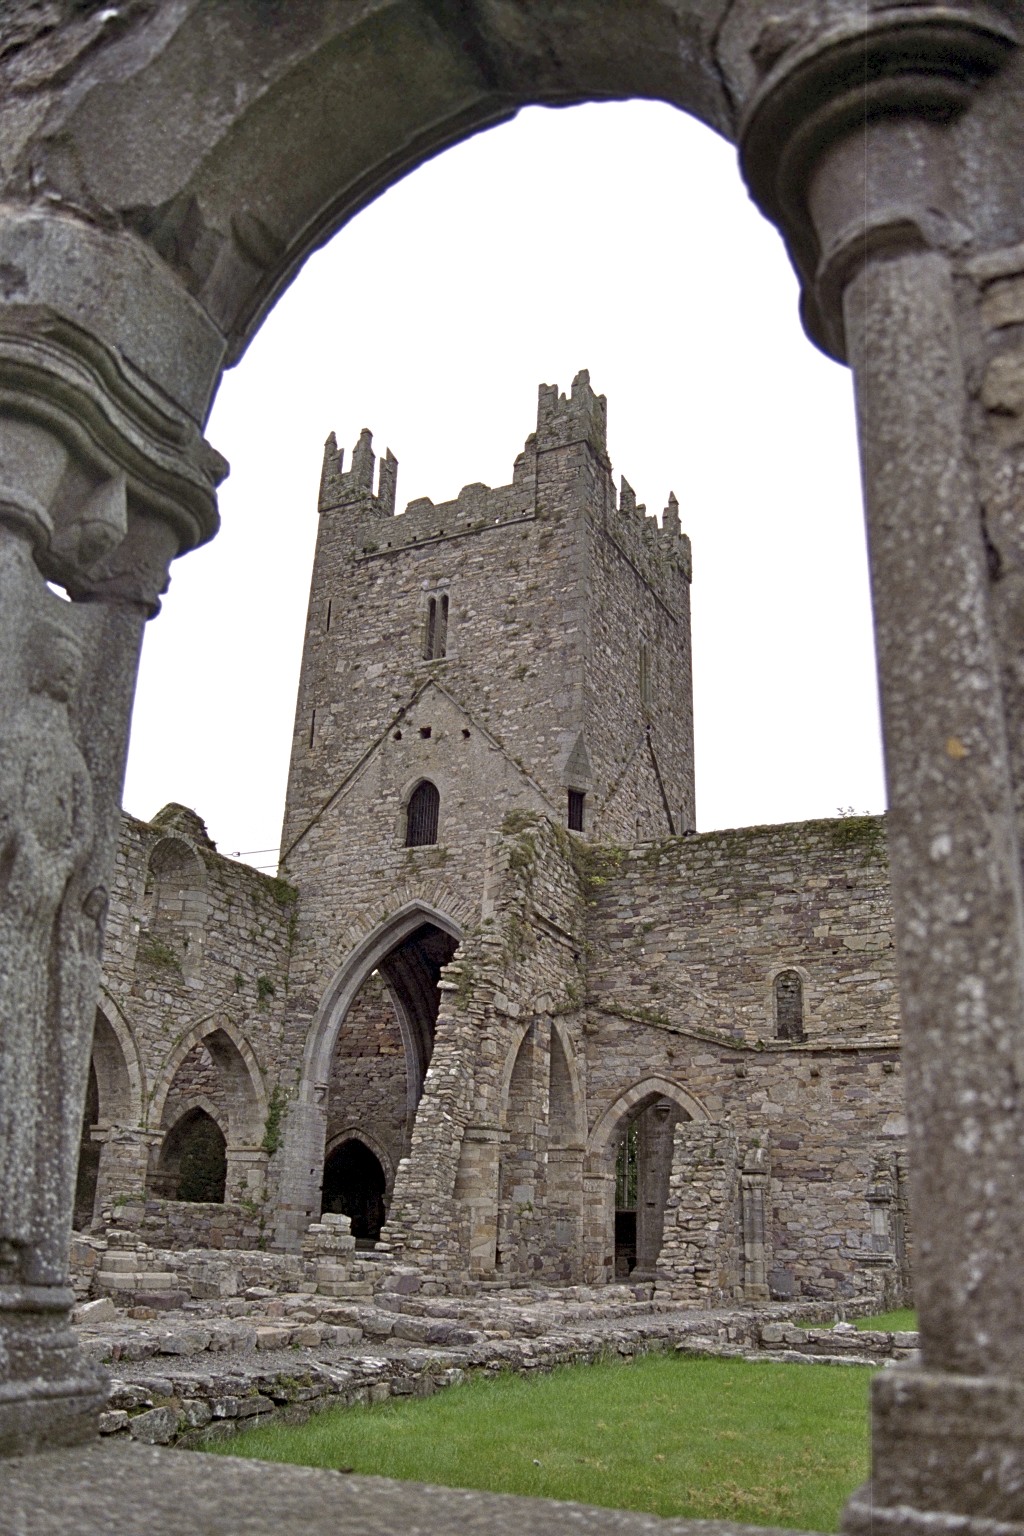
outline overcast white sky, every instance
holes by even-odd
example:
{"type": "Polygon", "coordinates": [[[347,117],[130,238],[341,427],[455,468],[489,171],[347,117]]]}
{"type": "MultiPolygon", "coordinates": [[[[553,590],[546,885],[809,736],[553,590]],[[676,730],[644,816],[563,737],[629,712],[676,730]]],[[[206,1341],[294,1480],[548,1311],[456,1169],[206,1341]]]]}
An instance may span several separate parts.
{"type": "Polygon", "coordinates": [[[529,112],[434,159],[376,201],[310,261],[220,389],[207,434],[233,466],[220,498],[223,529],[212,544],[177,563],[163,612],[146,633],[125,795],[126,809],[147,819],[171,799],[196,808],[222,851],[273,867],[280,826],[311,563],[323,438],[333,429],[348,452],[364,424],[399,457],[398,507],[420,495],[446,500],[467,482],[508,483],[514,458],[535,422],[537,383],[568,385],[582,366],[609,401],[609,454],[652,511],[675,489],[694,552],[693,615],[698,829],[706,830],[884,807],[866,568],[850,377],[806,342],[797,319],[797,288],[779,239],[746,198],[729,145],[666,106],[638,102],[529,112]]]}

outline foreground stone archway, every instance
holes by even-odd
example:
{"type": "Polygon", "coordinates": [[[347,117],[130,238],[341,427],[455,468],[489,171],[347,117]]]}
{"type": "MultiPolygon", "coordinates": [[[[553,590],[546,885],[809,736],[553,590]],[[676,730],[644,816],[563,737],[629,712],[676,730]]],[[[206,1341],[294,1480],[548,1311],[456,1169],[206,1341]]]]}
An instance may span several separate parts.
{"type": "Polygon", "coordinates": [[[1019,160],[1024,94],[1017,7],[995,0],[767,5],[766,0],[563,0],[551,7],[384,0],[353,10],[302,3],[268,13],[235,0],[69,9],[52,37],[41,12],[16,4],[14,41],[0,65],[6,113],[0,236],[0,693],[7,722],[0,776],[16,871],[0,929],[0,1012],[13,1022],[0,1051],[0,1074],[17,1111],[0,1135],[2,1340],[8,1378],[0,1411],[2,1449],[88,1435],[101,1391],[68,1339],[67,1247],[101,938],[139,639],[175,557],[214,532],[214,488],[225,467],[200,434],[213,388],[307,253],[365,202],[428,155],[526,105],[643,94],[671,102],[739,141],[747,185],[786,238],[803,285],[804,323],[821,346],[853,366],[857,388],[891,805],[889,836],[904,1017],[923,1368],[878,1380],[872,1499],[850,1505],[848,1530],[934,1528],[935,1518],[1023,1525],[1018,1400],[1024,1380],[1024,1226],[1019,1044],[1024,1008],[1024,921],[1018,808],[1024,803],[1024,703],[1019,665],[1021,364],[1024,217],[1019,160]]]}

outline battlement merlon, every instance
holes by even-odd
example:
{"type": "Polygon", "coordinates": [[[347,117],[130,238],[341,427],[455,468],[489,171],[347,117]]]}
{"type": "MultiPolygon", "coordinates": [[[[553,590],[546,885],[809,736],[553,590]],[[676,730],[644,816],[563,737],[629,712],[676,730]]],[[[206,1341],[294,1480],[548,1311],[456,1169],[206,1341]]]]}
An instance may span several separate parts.
{"type": "Polygon", "coordinates": [[[361,511],[372,511],[382,516],[393,517],[395,512],[398,462],[389,448],[380,463],[376,494],[374,488],[376,457],[372,448],[372,433],[364,427],[353,451],[350,470],[344,471],[344,451],[338,449],[335,433],[330,433],[325,444],[318,505],[320,513],[347,506],[356,506],[361,511]]]}
{"type": "Polygon", "coordinates": [[[609,468],[607,454],[607,403],[605,395],[595,395],[590,383],[589,372],[584,368],[574,378],[570,395],[559,394],[557,386],[541,384],[538,391],[538,408],[536,438],[536,450],[540,452],[586,441],[609,468]]]}

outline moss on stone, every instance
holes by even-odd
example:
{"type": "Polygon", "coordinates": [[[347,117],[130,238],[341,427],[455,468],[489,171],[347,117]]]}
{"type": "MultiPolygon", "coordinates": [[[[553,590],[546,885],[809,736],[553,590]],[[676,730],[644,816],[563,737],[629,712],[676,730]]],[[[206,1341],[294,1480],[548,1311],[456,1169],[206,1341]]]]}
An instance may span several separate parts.
{"type": "Polygon", "coordinates": [[[282,1142],[282,1124],[284,1112],[287,1102],[287,1096],[279,1085],[275,1085],[270,1096],[264,1134],[261,1145],[263,1150],[272,1156],[279,1148],[282,1142]]]}

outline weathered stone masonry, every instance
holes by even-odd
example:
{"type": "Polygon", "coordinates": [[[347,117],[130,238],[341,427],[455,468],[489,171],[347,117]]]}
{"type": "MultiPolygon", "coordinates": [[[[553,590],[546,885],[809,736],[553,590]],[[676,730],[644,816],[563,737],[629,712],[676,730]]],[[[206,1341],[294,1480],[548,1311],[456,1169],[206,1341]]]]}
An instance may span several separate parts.
{"type": "MultiPolygon", "coordinates": [[[[7,896],[0,951],[3,992],[0,1253],[0,1451],[66,1444],[93,1433],[104,1387],[70,1336],[69,1235],[92,1037],[95,1074],[117,1062],[118,1031],[96,1032],[96,989],[119,830],[118,801],[142,628],[157,609],[171,560],[213,535],[223,462],[201,436],[213,393],[305,258],[373,196],[447,146],[530,105],[644,97],[692,113],[734,143],[751,198],[782,235],[800,281],[802,323],[814,343],[852,370],[857,408],[890,810],[887,824],[917,1250],[921,1362],[874,1379],[872,1479],[843,1515],[848,1534],[1024,1529],[1020,1399],[1024,1367],[1021,1037],[1023,1004],[1021,577],[1024,53],[1014,0],[627,0],[562,0],[551,6],[368,0],[357,6],[254,7],[239,0],[127,0],[118,6],[10,0],[4,10],[0,250],[0,686],[6,727],[0,777],[7,896]]],[[[457,1064],[435,984],[446,946],[475,927],[474,906],[490,875],[452,886],[415,856],[408,880],[372,914],[311,916],[300,1010],[282,1037],[280,1071],[294,1098],[266,1112],[280,1238],[300,1247],[324,1137],[334,1037],[367,970],[380,963],[418,1080],[435,1034],[434,1063],[457,1064]]],[[[697,1108],[637,1084],[635,1160],[615,1182],[646,1263],[663,1192],[668,1123],[680,1142],[697,1108]]],[[[758,1287],[765,1257],[759,1217],[773,1149],[737,1147],[745,1286],[758,1287]]],[[[792,966],[772,983],[784,1040],[800,1041],[802,974],[792,966]]],[[[517,1185],[527,1182],[544,1116],[517,1112],[517,1185]]],[[[884,1242],[892,1172],[872,1170],[870,1233],[884,1242]]],[[[703,1184],[707,1199],[724,1198],[734,1158],[724,1150],[703,1184]]],[[[434,1079],[428,1081],[413,1135],[433,1135],[434,1079]]],[[[116,1095],[129,1105],[139,1080],[125,1056],[116,1095]]],[[[541,1081],[542,1040],[515,1082],[541,1081]]],[[[503,1132],[478,1119],[480,1160],[503,1132]]],[[[705,1274],[730,1261],[726,1244],[700,1261],[705,1274]]],[[[548,1075],[561,1098],[568,1070],[548,1075]]]]}
{"type": "Polygon", "coordinates": [[[466,487],[455,502],[394,513],[397,465],[390,451],[378,470],[365,432],[348,471],[329,439],[285,821],[282,881],[220,858],[194,814],[169,806],[148,828],[126,820],[96,1043],[95,1191],[82,1190],[82,1212],[141,1227],[153,1241],[271,1244],[294,1251],[323,1206],[350,1216],[356,1234],[447,1287],[478,1281],[604,1282],[627,1274],[681,1298],[902,1296],[909,1276],[896,987],[883,824],[873,817],[700,835],[694,834],[689,651],[689,551],[672,497],[660,530],[624,483],[614,496],[605,444],[605,403],[581,373],[569,398],[542,385],[536,425],[507,488],[466,487]],[[118,1048],[139,1084],[114,1125],[109,1106],[118,1048]]]}

